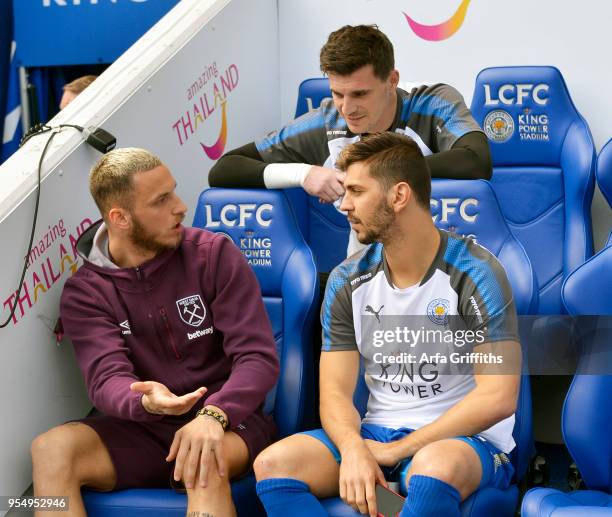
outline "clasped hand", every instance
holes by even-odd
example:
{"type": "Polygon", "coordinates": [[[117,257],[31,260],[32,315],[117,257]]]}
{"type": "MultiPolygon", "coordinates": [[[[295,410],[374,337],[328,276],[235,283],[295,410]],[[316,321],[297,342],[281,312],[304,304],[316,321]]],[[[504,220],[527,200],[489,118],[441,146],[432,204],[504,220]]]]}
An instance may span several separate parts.
{"type": "Polygon", "coordinates": [[[166,461],[175,461],[174,478],[177,482],[182,479],[187,489],[193,488],[199,468],[199,484],[203,487],[207,486],[208,476],[212,469],[216,468],[220,477],[225,476],[226,471],[225,458],[223,449],[224,431],[222,425],[214,418],[205,415],[197,417],[176,432],[166,461]]]}
{"type": "Polygon", "coordinates": [[[362,442],[350,448],[349,452],[343,451],[340,468],[339,491],[341,499],[361,513],[373,517],[377,517],[377,506],[375,488],[377,483],[386,487],[387,483],[376,459],[365,444],[362,442]]]}
{"type": "Polygon", "coordinates": [[[332,203],[344,194],[344,188],[343,183],[345,174],[334,169],[317,166],[313,166],[308,173],[304,181],[303,187],[305,191],[311,195],[318,197],[322,203],[332,203]]]}
{"type": "MultiPolygon", "coordinates": [[[[199,482],[202,487],[207,486],[207,479],[211,468],[216,468],[222,478],[225,474],[226,469],[223,448],[223,439],[225,433],[221,424],[213,418],[205,416],[199,416],[181,428],[176,432],[166,461],[175,461],[174,478],[177,482],[182,479],[187,488],[193,488],[199,466],[199,482]]],[[[143,394],[141,402],[146,411],[153,414],[166,415],[182,415],[191,410],[194,405],[206,392],[207,388],[201,387],[190,393],[180,396],[173,394],[164,384],[153,381],[133,382],[129,389],[143,394]]]]}

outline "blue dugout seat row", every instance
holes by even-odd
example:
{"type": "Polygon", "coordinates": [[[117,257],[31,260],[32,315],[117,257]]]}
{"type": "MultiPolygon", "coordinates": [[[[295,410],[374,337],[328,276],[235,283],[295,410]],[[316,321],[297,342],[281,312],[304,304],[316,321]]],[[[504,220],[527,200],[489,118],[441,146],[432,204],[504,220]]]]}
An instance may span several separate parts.
{"type": "MultiPolygon", "coordinates": [[[[587,362],[597,357],[609,359],[612,342],[612,301],[610,294],[612,287],[612,231],[607,244],[603,249],[572,272],[565,281],[562,288],[563,301],[570,315],[608,315],[596,319],[592,331],[582,334],[582,349],[590,352],[581,356],[578,368],[579,373],[575,375],[565,400],[562,417],[562,432],[568,448],[586,485],[586,489],[565,493],[550,488],[538,488],[528,491],[523,500],[521,513],[523,517],[550,517],[579,516],[590,517],[612,515],[612,408],[609,403],[612,398],[612,375],[595,374],[588,369],[587,362]]],[[[600,153],[597,166],[597,178],[600,188],[612,209],[612,140],[609,140],[600,153]]]]}
{"type": "MultiPolygon", "coordinates": [[[[513,119],[514,131],[505,141],[492,144],[495,168],[493,182],[437,180],[433,182],[432,213],[439,227],[474,238],[498,257],[507,270],[519,313],[560,312],[560,286],[568,271],[588,258],[592,252],[589,210],[593,187],[593,150],[588,128],[573,106],[559,72],[549,67],[519,67],[485,70],[479,75],[476,88],[482,90],[482,124],[490,113],[490,102],[495,101],[513,119]],[[540,121],[531,132],[541,134],[547,124],[548,140],[521,139],[519,125],[523,120],[540,121]],[[550,268],[532,246],[540,239],[547,247],[550,268]],[[534,146],[522,160],[511,162],[510,158],[523,154],[524,145],[534,146]],[[513,192],[511,176],[523,186],[513,192]],[[519,119],[522,114],[531,114],[537,118],[519,119]],[[528,74],[530,83],[520,74],[528,74]]],[[[312,366],[310,335],[317,297],[316,269],[311,252],[297,230],[298,225],[316,258],[320,270],[330,270],[344,258],[349,228],[345,217],[330,206],[315,202],[298,189],[286,190],[287,198],[281,192],[210,189],[201,195],[193,225],[224,233],[244,252],[258,277],[281,357],[281,379],[266,401],[266,408],[274,413],[282,437],[307,426],[312,414],[312,366]]],[[[105,495],[85,490],[84,496],[89,515],[184,515],[186,498],[169,490],[126,490],[105,495]]],[[[519,480],[523,477],[533,450],[529,381],[526,376],[522,383],[514,432],[517,447],[512,458],[519,480]]],[[[487,489],[474,494],[462,504],[462,515],[512,515],[518,501],[518,488],[514,485],[506,491],[487,489]]],[[[253,476],[232,483],[232,489],[239,515],[258,515],[264,513],[255,495],[253,476]]],[[[317,105],[330,94],[326,78],[302,82],[297,115],[317,105]]],[[[356,515],[338,497],[323,501],[331,515],[356,515]]],[[[504,115],[489,124],[503,135],[504,115]]]]}

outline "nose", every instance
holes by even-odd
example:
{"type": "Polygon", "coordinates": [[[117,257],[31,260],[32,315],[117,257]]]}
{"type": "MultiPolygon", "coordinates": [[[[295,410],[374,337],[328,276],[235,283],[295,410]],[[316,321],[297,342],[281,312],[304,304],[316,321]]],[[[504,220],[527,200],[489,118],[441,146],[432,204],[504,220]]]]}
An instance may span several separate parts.
{"type": "Polygon", "coordinates": [[[178,195],[174,195],[176,196],[176,203],[173,212],[176,214],[182,214],[184,215],[187,211],[187,207],[186,205],[178,195]]]}
{"type": "Polygon", "coordinates": [[[345,212],[349,212],[353,209],[353,205],[351,197],[348,191],[345,191],[345,192],[340,205],[340,210],[345,212]]]}
{"type": "Polygon", "coordinates": [[[341,113],[342,113],[346,116],[350,116],[355,111],[355,107],[354,103],[350,100],[348,96],[345,96],[342,102],[342,109],[341,113]]]}

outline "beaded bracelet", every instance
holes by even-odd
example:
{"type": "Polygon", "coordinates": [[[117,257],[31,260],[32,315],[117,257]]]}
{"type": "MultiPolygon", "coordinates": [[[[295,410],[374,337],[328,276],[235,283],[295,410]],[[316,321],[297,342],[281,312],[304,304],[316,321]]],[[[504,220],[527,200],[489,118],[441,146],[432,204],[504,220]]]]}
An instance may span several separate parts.
{"type": "Polygon", "coordinates": [[[226,418],[220,413],[215,410],[210,409],[206,408],[202,408],[195,414],[198,416],[209,416],[213,418],[219,422],[222,426],[223,430],[227,430],[229,424],[226,418]]]}

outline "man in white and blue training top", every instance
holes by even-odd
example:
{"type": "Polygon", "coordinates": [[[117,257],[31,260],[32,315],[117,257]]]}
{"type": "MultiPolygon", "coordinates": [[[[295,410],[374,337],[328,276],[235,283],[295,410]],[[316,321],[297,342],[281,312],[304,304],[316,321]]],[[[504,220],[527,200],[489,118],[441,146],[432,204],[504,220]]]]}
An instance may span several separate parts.
{"type": "Polygon", "coordinates": [[[386,132],[368,136],[344,149],[336,164],[346,174],[342,206],[360,243],[369,245],[337,266],[330,275],[321,314],[323,341],[320,368],[320,410],[323,429],[293,435],[265,449],[255,461],[258,494],[270,516],[285,515],[312,516],[327,515],[317,498],[339,496],[358,511],[376,517],[375,484],[386,485],[385,474],[397,473],[406,499],[401,516],[432,516],[459,517],[459,504],[480,487],[508,488],[514,471],[508,455],[516,447],[512,435],[519,386],[520,356],[515,305],[505,272],[493,254],[473,241],[437,229],[432,222],[429,206],[431,187],[430,172],[419,145],[407,136],[386,132]],[[370,394],[364,419],[352,403],[361,360],[370,394]]]}

